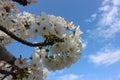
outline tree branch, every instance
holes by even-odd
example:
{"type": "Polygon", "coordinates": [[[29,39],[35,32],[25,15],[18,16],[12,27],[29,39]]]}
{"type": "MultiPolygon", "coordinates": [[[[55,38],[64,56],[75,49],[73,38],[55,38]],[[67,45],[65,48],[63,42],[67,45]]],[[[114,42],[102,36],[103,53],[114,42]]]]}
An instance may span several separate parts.
{"type": "Polygon", "coordinates": [[[44,42],[38,43],[32,43],[22,39],[23,38],[18,37],[10,31],[1,25],[0,26],[0,30],[7,34],[8,35],[12,38],[21,43],[28,46],[34,46],[32,47],[41,46],[51,45],[51,43],[44,42]]]}
{"type": "Polygon", "coordinates": [[[0,73],[3,74],[7,75],[11,75],[15,76],[17,74],[11,71],[1,70],[0,68],[0,73]]]}
{"type": "Polygon", "coordinates": [[[26,6],[28,4],[27,0],[13,0],[13,1],[18,3],[24,6],[26,6]]]}
{"type": "Polygon", "coordinates": [[[12,65],[14,65],[14,61],[16,60],[15,56],[14,56],[9,52],[8,52],[6,48],[1,45],[0,46],[0,60],[2,60],[12,65]]]}

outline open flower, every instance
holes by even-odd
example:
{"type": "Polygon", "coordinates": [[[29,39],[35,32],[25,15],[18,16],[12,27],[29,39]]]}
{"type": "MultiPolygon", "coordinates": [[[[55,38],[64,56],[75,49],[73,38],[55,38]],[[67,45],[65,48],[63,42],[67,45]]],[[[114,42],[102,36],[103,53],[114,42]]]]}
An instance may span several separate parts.
{"type": "Polygon", "coordinates": [[[15,65],[22,69],[27,67],[28,66],[27,59],[25,58],[23,59],[19,58],[15,60],[15,65]]]}

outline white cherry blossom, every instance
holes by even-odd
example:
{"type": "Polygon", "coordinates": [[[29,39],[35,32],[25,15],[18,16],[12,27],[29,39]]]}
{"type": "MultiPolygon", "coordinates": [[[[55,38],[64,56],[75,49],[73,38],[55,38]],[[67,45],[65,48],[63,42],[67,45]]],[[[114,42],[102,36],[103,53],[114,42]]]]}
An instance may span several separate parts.
{"type": "Polygon", "coordinates": [[[17,66],[22,69],[22,68],[26,68],[28,65],[27,60],[25,59],[18,58],[17,60],[16,58],[15,65],[17,66]]]}

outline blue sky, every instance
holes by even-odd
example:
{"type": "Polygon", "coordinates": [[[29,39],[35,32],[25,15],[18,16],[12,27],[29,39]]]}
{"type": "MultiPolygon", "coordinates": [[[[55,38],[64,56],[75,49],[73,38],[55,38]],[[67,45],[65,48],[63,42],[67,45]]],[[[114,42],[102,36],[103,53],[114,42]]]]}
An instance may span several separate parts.
{"type": "MultiPolygon", "coordinates": [[[[72,66],[61,71],[51,72],[49,74],[47,79],[45,80],[120,80],[120,36],[119,38],[120,32],[120,0],[39,0],[39,2],[35,4],[31,4],[31,5],[25,7],[18,5],[20,11],[27,11],[38,15],[39,14],[42,12],[46,12],[48,14],[52,14],[57,16],[61,16],[65,18],[66,20],[73,21],[75,25],[80,25],[83,32],[83,34],[81,36],[83,40],[83,49],[81,57],[78,62],[72,65],[72,66]]],[[[31,55],[29,54],[34,52],[34,49],[30,47],[30,48],[19,43],[15,42],[13,44],[7,47],[9,51],[10,51],[15,54],[18,58],[21,53],[24,57],[31,55]]]]}

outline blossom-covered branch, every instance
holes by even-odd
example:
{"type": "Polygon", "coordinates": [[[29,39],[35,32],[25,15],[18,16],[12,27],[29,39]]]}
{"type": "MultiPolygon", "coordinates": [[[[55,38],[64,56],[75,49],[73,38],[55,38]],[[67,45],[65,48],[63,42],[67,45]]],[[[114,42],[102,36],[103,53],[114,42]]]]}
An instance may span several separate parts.
{"type": "Polygon", "coordinates": [[[52,44],[50,43],[45,42],[37,43],[32,43],[25,40],[19,37],[18,37],[10,31],[1,25],[0,26],[0,30],[7,34],[8,35],[12,38],[21,43],[26,45],[35,47],[38,46],[44,46],[52,44]]]}
{"type": "MultiPolygon", "coordinates": [[[[39,15],[32,14],[28,12],[19,13],[19,11],[14,3],[14,2],[18,2],[20,4],[25,6],[26,5],[33,2],[38,1],[36,0],[1,0],[0,3],[0,31],[0,60],[6,61],[6,62],[10,64],[6,64],[0,68],[0,73],[5,73],[4,69],[5,70],[9,72],[10,71],[14,72],[16,75],[16,77],[12,76],[9,76],[9,79],[5,78],[5,79],[10,80],[14,80],[12,79],[19,80],[45,80],[45,79],[47,76],[48,70],[50,71],[54,71],[64,69],[65,67],[69,67],[73,64],[80,58],[82,49],[82,41],[80,36],[82,33],[80,29],[80,26],[75,26],[73,23],[66,20],[62,17],[58,16],[50,15],[43,12],[39,15]],[[31,56],[27,58],[22,58],[22,54],[19,58],[16,58],[13,56],[6,50],[4,46],[10,45],[15,40],[25,45],[31,46],[35,47],[35,52],[31,54],[31,56]],[[30,38],[34,38],[34,39],[38,38],[43,42],[37,43],[33,43],[26,40],[30,38]]],[[[3,79],[5,77],[4,75],[3,79]]]]}

